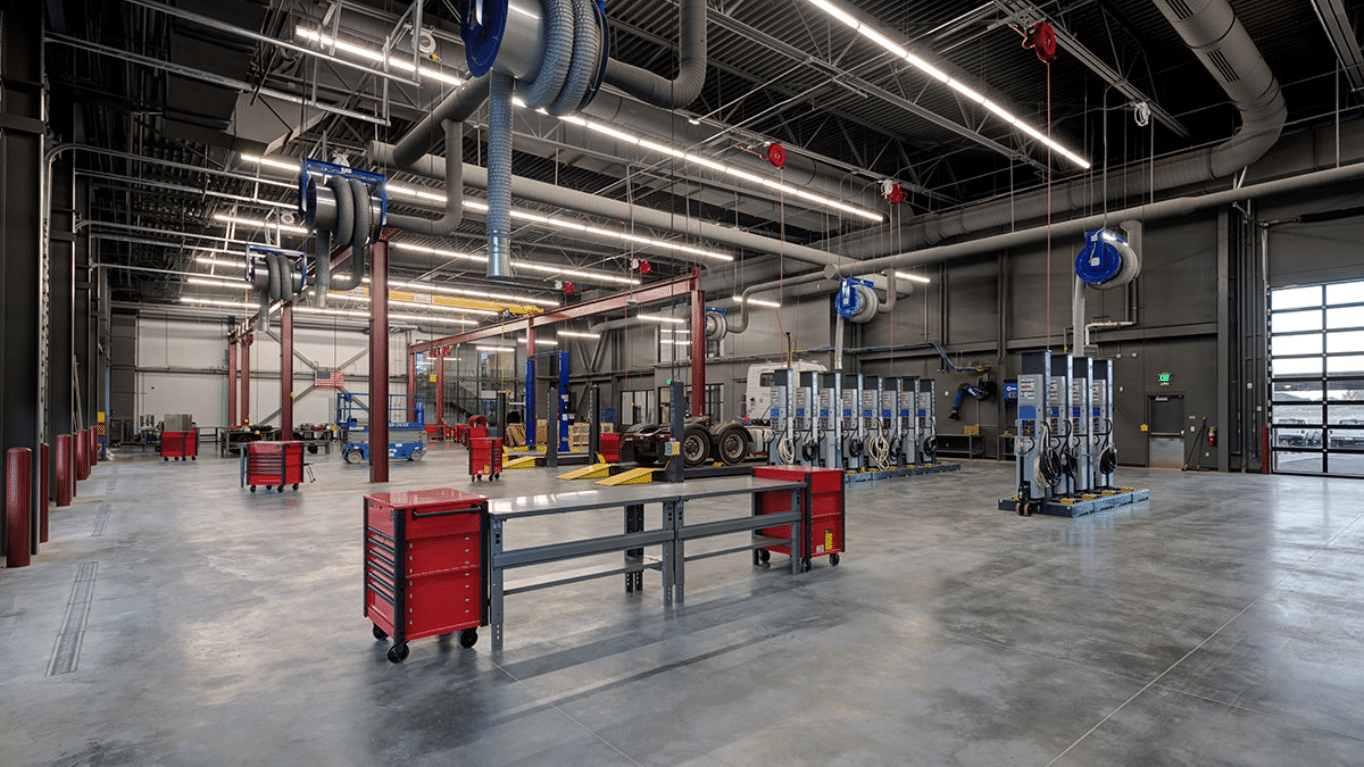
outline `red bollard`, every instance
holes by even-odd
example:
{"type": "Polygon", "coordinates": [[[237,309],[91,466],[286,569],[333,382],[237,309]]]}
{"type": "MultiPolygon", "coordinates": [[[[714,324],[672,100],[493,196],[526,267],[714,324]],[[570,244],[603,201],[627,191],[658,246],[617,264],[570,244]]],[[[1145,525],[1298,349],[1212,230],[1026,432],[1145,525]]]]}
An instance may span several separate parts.
{"type": "Polygon", "coordinates": [[[99,460],[98,441],[95,427],[90,427],[87,431],[89,444],[87,453],[90,466],[92,467],[98,464],[99,460]]]}
{"type": "Polygon", "coordinates": [[[78,486],[80,481],[86,478],[83,471],[83,467],[85,462],[85,442],[78,431],[72,434],[73,447],[72,496],[74,498],[78,496],[78,486]]]}
{"type": "Polygon", "coordinates": [[[56,459],[56,478],[57,482],[56,497],[56,504],[58,508],[71,506],[73,481],[72,476],[72,439],[70,435],[63,434],[57,436],[55,461],[56,459]]]}
{"type": "Polygon", "coordinates": [[[6,451],[6,482],[7,566],[11,568],[24,567],[30,564],[31,552],[30,547],[32,450],[22,447],[14,447],[6,451]]]}
{"type": "Polygon", "coordinates": [[[39,497],[40,509],[40,520],[39,543],[47,543],[49,538],[48,519],[48,514],[50,502],[50,452],[48,443],[40,443],[39,473],[40,489],[39,497]]]}

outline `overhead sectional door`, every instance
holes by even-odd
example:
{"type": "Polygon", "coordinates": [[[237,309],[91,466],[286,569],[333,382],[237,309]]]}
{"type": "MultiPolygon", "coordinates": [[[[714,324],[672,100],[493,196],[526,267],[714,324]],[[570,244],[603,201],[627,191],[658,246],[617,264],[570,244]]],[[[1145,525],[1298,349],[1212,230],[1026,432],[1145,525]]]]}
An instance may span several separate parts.
{"type": "Polygon", "coordinates": [[[1274,472],[1285,473],[1364,477],[1364,281],[1274,289],[1270,293],[1269,341],[1270,367],[1271,444],[1274,472]]]}

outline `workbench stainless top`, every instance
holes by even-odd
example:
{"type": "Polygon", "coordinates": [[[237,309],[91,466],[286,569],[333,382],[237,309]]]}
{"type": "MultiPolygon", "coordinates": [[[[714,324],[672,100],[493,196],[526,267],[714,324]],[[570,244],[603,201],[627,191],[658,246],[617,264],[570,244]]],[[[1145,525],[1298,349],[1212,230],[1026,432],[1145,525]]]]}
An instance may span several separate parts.
{"type": "Polygon", "coordinates": [[[794,490],[804,488],[803,482],[756,478],[751,477],[728,477],[694,480],[683,483],[653,483],[646,485],[626,486],[524,496],[489,500],[489,512],[494,517],[504,519],[545,515],[601,508],[618,508],[630,505],[681,501],[782,490],[794,490]]]}

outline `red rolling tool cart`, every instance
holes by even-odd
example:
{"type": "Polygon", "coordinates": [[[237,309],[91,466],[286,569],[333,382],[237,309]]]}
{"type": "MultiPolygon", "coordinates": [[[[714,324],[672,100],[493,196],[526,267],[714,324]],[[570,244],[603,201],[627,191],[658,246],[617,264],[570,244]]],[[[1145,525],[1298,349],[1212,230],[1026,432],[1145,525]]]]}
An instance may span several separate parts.
{"type": "Polygon", "coordinates": [[[304,442],[298,441],[266,442],[248,442],[241,454],[241,485],[250,487],[251,492],[255,492],[257,486],[263,486],[268,490],[275,488],[282,493],[286,485],[292,485],[295,491],[304,480],[304,473],[308,466],[304,461],[304,442]]]}
{"type": "MultiPolygon", "coordinates": [[[[843,488],[843,470],[794,466],[754,467],[753,477],[787,480],[803,479],[807,485],[803,495],[803,526],[808,532],[803,551],[798,554],[804,561],[804,566],[807,570],[813,557],[828,556],[831,565],[837,565],[845,548],[844,534],[846,517],[843,488]]],[[[786,492],[761,493],[757,499],[759,514],[780,512],[790,510],[790,493],[786,492]]],[[[785,546],[773,546],[755,551],[755,556],[760,563],[768,561],[772,552],[796,556],[785,546]]],[[[789,526],[758,531],[760,535],[778,538],[790,538],[789,526]]]]}
{"type": "Polygon", "coordinates": [[[603,433],[599,435],[599,447],[601,456],[606,462],[613,463],[619,462],[620,445],[621,437],[619,433],[603,433]]]}
{"type": "Polygon", "coordinates": [[[499,479],[502,472],[502,463],[503,457],[502,442],[500,438],[479,437],[471,439],[469,449],[469,474],[472,480],[480,481],[485,476],[489,477],[490,481],[495,481],[499,479]]]}
{"type": "Polygon", "coordinates": [[[177,460],[197,460],[199,436],[198,428],[185,432],[161,432],[160,453],[164,460],[168,461],[173,458],[177,460]]]}
{"type": "Polygon", "coordinates": [[[478,626],[487,625],[485,606],[488,598],[488,568],[483,553],[488,526],[487,498],[453,489],[440,489],[372,494],[364,497],[364,615],[373,623],[373,636],[379,640],[393,638],[386,657],[396,664],[408,657],[408,641],[458,631],[460,645],[469,649],[476,643],[478,626]]]}

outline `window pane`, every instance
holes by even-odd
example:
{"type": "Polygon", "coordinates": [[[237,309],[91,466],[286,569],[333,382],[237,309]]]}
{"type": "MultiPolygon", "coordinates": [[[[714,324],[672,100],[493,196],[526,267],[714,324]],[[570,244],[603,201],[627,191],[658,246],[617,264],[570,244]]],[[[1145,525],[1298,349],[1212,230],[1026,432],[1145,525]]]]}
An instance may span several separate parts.
{"type": "MultiPolygon", "coordinates": [[[[1364,331],[1331,332],[1327,336],[1327,351],[1333,353],[1364,352],[1364,331]]],[[[1278,346],[1278,339],[1274,338],[1276,353],[1278,346]]]]}
{"type": "Polygon", "coordinates": [[[1322,369],[1322,357],[1308,357],[1306,358],[1277,358],[1271,361],[1271,370],[1275,376],[1296,375],[1321,375],[1322,369]]]}
{"type": "Polygon", "coordinates": [[[1330,475],[1364,476],[1364,454],[1351,454],[1331,453],[1329,457],[1330,475]]]}
{"type": "MultiPolygon", "coordinates": [[[[1315,330],[1321,330],[1321,312],[1316,310],[1281,313],[1276,312],[1271,315],[1271,329],[1276,334],[1287,332],[1295,332],[1315,330]]],[[[1337,311],[1349,311],[1347,310],[1333,310],[1337,311]]]]}
{"type": "Polygon", "coordinates": [[[1364,450],[1364,420],[1354,419],[1360,427],[1351,429],[1339,428],[1328,429],[1328,447],[1333,449],[1364,450]]]}
{"type": "MultiPolygon", "coordinates": [[[[1364,327],[1364,307],[1346,307],[1348,308],[1327,309],[1327,327],[1332,329],[1341,328],[1364,327]]],[[[1278,316],[1275,315],[1275,332],[1278,332],[1278,316]]]]}
{"type": "Polygon", "coordinates": [[[1327,383],[1327,399],[1335,401],[1364,402],[1364,380],[1334,380],[1327,383]]]}
{"type": "Polygon", "coordinates": [[[1303,448],[1318,448],[1321,444],[1321,430],[1317,428],[1286,428],[1276,427],[1273,431],[1273,446],[1278,447],[1303,448]]]}
{"type": "Polygon", "coordinates": [[[1319,401],[1323,393],[1320,381],[1307,381],[1297,382],[1275,381],[1273,385],[1273,401],[1278,402],[1311,401],[1319,401]]]}
{"type": "Polygon", "coordinates": [[[1341,357],[1327,357],[1327,372],[1332,375],[1339,374],[1364,373],[1364,355],[1353,355],[1341,357]]]}
{"type": "Polygon", "coordinates": [[[1292,453],[1275,451],[1274,456],[1274,466],[1276,472],[1294,473],[1307,473],[1320,474],[1323,470],[1323,456],[1319,453],[1292,453]]]}
{"type": "Polygon", "coordinates": [[[1326,286],[1327,304],[1358,303],[1364,303],[1364,282],[1352,282],[1330,285],[1326,286]]]}
{"type": "Polygon", "coordinates": [[[1320,285],[1308,287],[1278,289],[1271,291],[1271,309],[1276,310],[1302,308],[1321,305],[1322,293],[1320,285]]]}
{"type": "Polygon", "coordinates": [[[1272,423],[1276,425],[1288,425],[1293,424],[1318,425],[1322,423],[1322,407],[1315,405],[1276,405],[1272,408],[1272,423]]]}
{"type": "MultiPolygon", "coordinates": [[[[1271,339],[1272,355],[1277,356],[1317,354],[1322,353],[1322,336],[1319,332],[1299,335],[1274,335],[1271,339]]],[[[1340,351],[1354,351],[1351,349],[1343,349],[1340,351]]],[[[1359,335],[1364,336],[1364,332],[1359,335]]]]}
{"type": "Polygon", "coordinates": [[[1364,426],[1364,402],[1345,404],[1332,404],[1328,406],[1327,419],[1328,424],[1351,426],[1364,426]]]}

